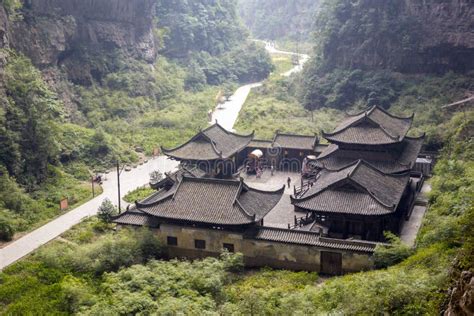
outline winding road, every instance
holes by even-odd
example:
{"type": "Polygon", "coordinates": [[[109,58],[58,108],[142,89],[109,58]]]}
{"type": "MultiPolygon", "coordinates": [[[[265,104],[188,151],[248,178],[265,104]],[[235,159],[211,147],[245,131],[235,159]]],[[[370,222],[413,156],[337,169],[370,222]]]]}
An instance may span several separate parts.
{"type": "MultiPolygon", "coordinates": [[[[233,131],[233,127],[238,117],[239,113],[247,98],[252,88],[261,86],[263,82],[256,82],[239,87],[231,97],[224,103],[217,106],[212,115],[212,119],[210,123],[213,124],[217,121],[221,126],[230,131],[233,131]]],[[[299,64],[281,75],[287,77],[302,70],[304,64],[310,59],[309,55],[278,50],[271,43],[259,40],[253,40],[255,41],[265,43],[265,48],[270,54],[291,55],[299,57],[299,64]]]]}
{"type": "MultiPolygon", "coordinates": [[[[10,243],[0,250],[0,270],[11,264],[32,252],[39,247],[54,239],[87,217],[95,215],[100,204],[107,198],[115,204],[118,202],[117,185],[117,173],[115,171],[107,173],[103,186],[103,193],[80,206],[60,216],[37,229],[10,243]]],[[[178,163],[169,159],[164,156],[160,156],[150,160],[146,163],[135,168],[128,172],[124,171],[120,174],[120,179],[122,196],[128,192],[138,187],[145,185],[149,182],[149,174],[156,169],[162,172],[172,171],[177,167],[178,163]]],[[[255,87],[260,86],[263,82],[258,82],[239,87],[229,100],[214,110],[212,117],[212,122],[218,121],[220,125],[229,130],[232,130],[239,113],[249,94],[251,89],[255,87]]],[[[301,70],[303,65],[310,57],[299,53],[300,57],[300,64],[281,75],[286,76],[301,70]]],[[[271,44],[266,43],[266,48],[269,53],[294,55],[295,53],[280,51],[276,49],[271,44]]]]}

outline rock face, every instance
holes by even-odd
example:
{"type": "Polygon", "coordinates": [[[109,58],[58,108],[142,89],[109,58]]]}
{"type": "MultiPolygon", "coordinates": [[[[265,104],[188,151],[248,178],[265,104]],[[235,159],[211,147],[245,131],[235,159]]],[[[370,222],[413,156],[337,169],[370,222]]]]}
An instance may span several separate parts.
{"type": "Polygon", "coordinates": [[[420,71],[427,70],[431,72],[446,71],[452,69],[460,71],[465,71],[474,69],[474,2],[471,0],[447,0],[443,1],[435,0],[405,0],[405,6],[406,14],[419,20],[423,35],[420,39],[420,43],[418,49],[418,53],[414,58],[414,63],[415,69],[420,71]]]}
{"type": "Polygon", "coordinates": [[[474,276],[472,272],[467,271],[463,271],[460,277],[455,286],[451,289],[451,293],[448,307],[444,313],[444,316],[463,316],[474,315],[474,276]]]}
{"type": "Polygon", "coordinates": [[[474,0],[364,0],[355,1],[345,0],[338,0],[333,13],[329,13],[329,19],[322,18],[316,21],[316,30],[322,36],[329,34],[327,41],[321,44],[323,55],[329,67],[371,70],[387,69],[403,73],[442,73],[452,70],[459,72],[466,72],[474,69],[474,0]]]}
{"type": "Polygon", "coordinates": [[[23,20],[11,23],[10,32],[11,43],[14,48],[31,58],[34,64],[43,70],[52,67],[59,67],[67,73],[68,78],[74,82],[87,85],[94,79],[99,79],[107,71],[108,65],[101,64],[100,60],[110,59],[110,55],[117,55],[134,57],[149,62],[153,62],[156,56],[156,52],[153,37],[153,17],[155,1],[151,0],[25,0],[23,11],[23,20]]]}

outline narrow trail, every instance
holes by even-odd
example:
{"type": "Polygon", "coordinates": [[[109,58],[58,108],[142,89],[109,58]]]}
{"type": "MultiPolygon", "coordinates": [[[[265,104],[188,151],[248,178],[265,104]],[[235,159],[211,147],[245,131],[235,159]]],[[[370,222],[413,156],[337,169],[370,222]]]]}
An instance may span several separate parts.
{"type": "MultiPolygon", "coordinates": [[[[66,231],[86,218],[95,215],[100,204],[107,198],[114,204],[118,203],[117,192],[117,174],[115,171],[107,174],[103,186],[103,193],[80,206],[56,218],[35,230],[8,244],[0,250],[0,270],[8,266],[32,252],[41,246],[56,238],[66,231]]],[[[124,172],[120,175],[120,179],[122,196],[128,192],[149,183],[149,175],[152,171],[157,170],[164,172],[172,171],[177,167],[178,163],[169,159],[164,156],[159,156],[135,168],[128,172],[124,172]]],[[[263,82],[257,82],[239,87],[228,101],[216,108],[212,115],[212,122],[218,121],[222,126],[228,130],[232,130],[239,113],[249,94],[251,89],[260,86],[263,82]]],[[[265,43],[265,47],[270,54],[277,54],[300,55],[300,64],[281,75],[288,76],[301,70],[305,62],[309,59],[308,55],[294,53],[277,50],[274,46],[269,43],[265,43]]]]}
{"type": "MultiPolygon", "coordinates": [[[[213,124],[217,121],[221,126],[230,131],[234,131],[233,128],[237,120],[239,113],[245,102],[252,88],[258,87],[262,85],[263,81],[244,85],[238,88],[233,95],[229,97],[229,100],[222,104],[219,104],[215,109],[212,114],[211,124],[213,124]]],[[[302,70],[304,65],[309,59],[309,55],[292,52],[278,50],[271,43],[259,40],[253,40],[257,42],[261,42],[265,44],[265,49],[271,54],[276,54],[298,56],[299,58],[299,64],[294,66],[295,67],[280,75],[287,77],[302,70]]]]}

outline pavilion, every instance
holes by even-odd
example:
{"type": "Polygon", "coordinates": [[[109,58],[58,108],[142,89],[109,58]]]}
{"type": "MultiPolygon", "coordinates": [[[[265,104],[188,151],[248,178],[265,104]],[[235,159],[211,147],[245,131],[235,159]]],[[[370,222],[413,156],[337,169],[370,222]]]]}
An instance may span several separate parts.
{"type": "Polygon", "coordinates": [[[162,152],[170,158],[178,160],[183,164],[196,166],[203,171],[208,177],[225,178],[230,178],[236,173],[238,168],[242,163],[242,155],[239,155],[253,139],[254,133],[247,135],[241,135],[228,131],[217,123],[209,127],[200,131],[188,141],[178,147],[171,149],[162,148],[162,152]]]}

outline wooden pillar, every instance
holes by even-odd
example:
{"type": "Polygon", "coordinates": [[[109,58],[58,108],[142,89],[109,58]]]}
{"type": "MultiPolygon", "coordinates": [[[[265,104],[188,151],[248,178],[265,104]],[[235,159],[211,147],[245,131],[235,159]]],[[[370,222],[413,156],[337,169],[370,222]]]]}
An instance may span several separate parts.
{"type": "Polygon", "coordinates": [[[348,227],[345,215],[343,215],[343,239],[347,238],[347,233],[348,227]]]}

